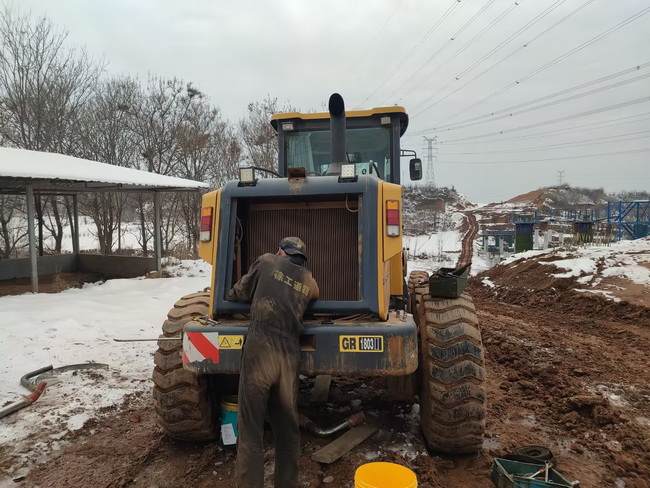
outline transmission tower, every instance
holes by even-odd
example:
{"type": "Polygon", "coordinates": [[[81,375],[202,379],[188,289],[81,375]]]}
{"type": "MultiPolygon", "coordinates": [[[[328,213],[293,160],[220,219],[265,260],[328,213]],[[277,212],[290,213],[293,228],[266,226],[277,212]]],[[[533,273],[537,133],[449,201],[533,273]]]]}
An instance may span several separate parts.
{"type": "Polygon", "coordinates": [[[561,186],[563,183],[563,177],[565,172],[563,169],[562,171],[558,170],[557,172],[558,182],[558,186],[561,186]]]}
{"type": "Polygon", "coordinates": [[[425,141],[427,142],[427,155],[426,166],[425,179],[426,185],[431,187],[435,187],[435,178],[434,165],[437,160],[437,154],[438,150],[436,141],[438,136],[430,138],[423,136],[425,141]]]}

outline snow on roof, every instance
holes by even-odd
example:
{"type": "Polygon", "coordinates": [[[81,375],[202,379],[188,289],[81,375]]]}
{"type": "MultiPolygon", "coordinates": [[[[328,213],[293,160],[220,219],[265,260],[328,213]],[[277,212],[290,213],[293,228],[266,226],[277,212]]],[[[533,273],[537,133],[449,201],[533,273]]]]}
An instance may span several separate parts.
{"type": "Polygon", "coordinates": [[[59,180],[67,182],[100,183],[105,183],[113,185],[144,187],[151,189],[178,189],[207,188],[207,184],[196,181],[162,175],[134,169],[117,166],[60,154],[1,147],[0,152],[0,179],[13,179],[26,180],[25,185],[32,180],[59,180]]]}

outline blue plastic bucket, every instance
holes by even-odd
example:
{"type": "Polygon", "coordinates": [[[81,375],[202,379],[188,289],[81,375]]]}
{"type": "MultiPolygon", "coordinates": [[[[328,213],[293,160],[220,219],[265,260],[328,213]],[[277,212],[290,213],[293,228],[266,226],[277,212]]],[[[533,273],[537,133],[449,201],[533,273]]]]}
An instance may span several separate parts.
{"type": "Polygon", "coordinates": [[[238,400],[237,396],[226,396],[221,402],[221,441],[224,448],[231,449],[235,449],[238,435],[237,425],[238,413],[238,400]]]}

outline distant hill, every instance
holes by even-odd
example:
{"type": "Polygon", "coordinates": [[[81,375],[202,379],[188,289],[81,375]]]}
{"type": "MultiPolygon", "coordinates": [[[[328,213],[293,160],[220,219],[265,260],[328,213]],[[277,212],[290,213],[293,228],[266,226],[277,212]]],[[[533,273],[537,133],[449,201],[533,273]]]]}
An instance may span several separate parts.
{"type": "Polygon", "coordinates": [[[442,187],[409,186],[403,188],[403,217],[404,231],[406,235],[419,235],[440,230],[449,230],[454,226],[449,216],[456,211],[461,211],[475,206],[453,188],[442,187]]]}
{"type": "Polygon", "coordinates": [[[646,200],[650,199],[650,193],[646,192],[627,192],[616,194],[608,194],[601,187],[600,189],[572,187],[567,185],[543,188],[519,195],[507,201],[506,203],[518,204],[539,210],[551,208],[558,209],[601,209],[605,208],[608,202],[623,200],[646,200]]]}

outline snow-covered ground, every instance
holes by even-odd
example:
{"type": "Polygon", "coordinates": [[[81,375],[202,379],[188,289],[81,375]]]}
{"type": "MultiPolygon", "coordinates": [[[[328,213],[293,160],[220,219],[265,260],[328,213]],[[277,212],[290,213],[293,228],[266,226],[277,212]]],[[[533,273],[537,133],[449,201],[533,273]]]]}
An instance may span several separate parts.
{"type": "Polygon", "coordinates": [[[409,251],[409,256],[413,256],[417,257],[422,256],[436,257],[445,253],[461,251],[462,237],[456,230],[448,230],[427,235],[413,236],[404,236],[404,245],[409,251]]]}
{"type": "Polygon", "coordinates": [[[650,286],[650,237],[642,239],[620,241],[607,246],[597,246],[579,247],[569,251],[556,252],[552,250],[530,251],[514,255],[504,261],[503,264],[508,264],[520,259],[526,259],[543,255],[547,255],[553,259],[539,262],[545,265],[553,265],[565,271],[552,274],[555,278],[579,277],[580,284],[595,286],[599,284],[603,278],[616,277],[624,278],[641,285],[650,286]]]}
{"type": "Polygon", "coordinates": [[[577,292],[600,295],[615,302],[630,300],[648,304],[648,295],[650,291],[650,237],[634,240],[623,240],[607,246],[596,246],[578,247],[567,251],[535,250],[513,255],[501,262],[502,265],[518,266],[520,260],[538,259],[539,264],[555,267],[548,270],[553,278],[575,278],[580,287],[573,290],[577,292]]]}
{"type": "MultiPolygon", "coordinates": [[[[54,434],[56,441],[63,441],[69,432],[79,428],[103,407],[120,404],[126,394],[151,390],[150,381],[156,342],[116,343],[113,338],[157,338],[168,311],[181,296],[201,290],[210,285],[210,265],[201,261],[177,261],[166,268],[173,277],[165,279],[121,279],[86,285],[80,289],[70,289],[57,294],[29,294],[0,297],[0,406],[15,401],[29,392],[19,385],[20,376],[46,365],[57,367],[75,363],[94,362],[108,364],[108,370],[98,370],[102,380],[91,380],[87,373],[63,373],[54,381],[49,382],[46,394],[34,404],[0,420],[0,449],[10,449],[24,440],[48,420],[54,425],[61,424],[60,432],[54,434]]],[[[34,449],[29,456],[36,456],[38,449],[34,449]]]]}

